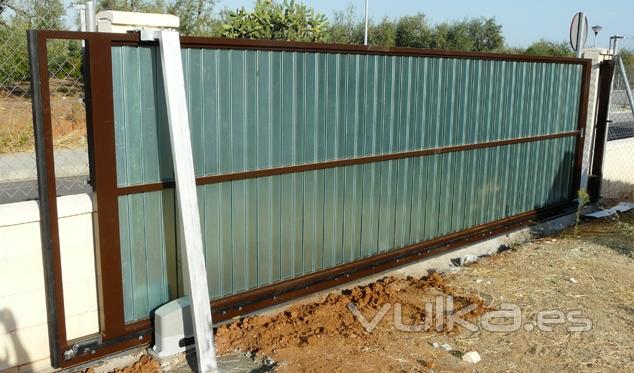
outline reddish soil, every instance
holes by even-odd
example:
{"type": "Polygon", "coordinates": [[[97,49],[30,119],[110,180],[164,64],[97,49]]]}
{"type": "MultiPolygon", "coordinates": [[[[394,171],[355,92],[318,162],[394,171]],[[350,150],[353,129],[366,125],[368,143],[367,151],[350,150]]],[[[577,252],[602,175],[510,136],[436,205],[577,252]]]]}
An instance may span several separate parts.
{"type": "MultiPolygon", "coordinates": [[[[160,366],[158,362],[147,355],[143,355],[139,360],[132,365],[122,369],[118,369],[114,370],[114,373],[156,373],[160,371],[160,366]]],[[[93,368],[89,368],[85,373],[94,373],[95,370],[93,368]]]]}
{"type": "MultiPolygon", "coordinates": [[[[356,366],[363,370],[406,371],[418,371],[423,368],[450,369],[454,370],[469,367],[460,360],[437,362],[431,345],[417,333],[399,331],[394,328],[394,313],[391,308],[376,328],[368,333],[348,308],[349,303],[355,304],[369,322],[384,304],[402,304],[402,325],[423,325],[423,319],[430,317],[432,329],[436,327],[435,313],[428,315],[424,307],[425,302],[434,302],[437,296],[453,296],[455,309],[460,309],[468,304],[476,304],[477,308],[463,318],[470,321],[487,309],[481,297],[461,293],[446,284],[443,276],[435,273],[424,279],[399,279],[388,277],[368,285],[330,294],[322,302],[294,305],[283,312],[274,316],[249,317],[218,329],[216,339],[218,354],[226,354],[238,351],[256,353],[282,363],[278,368],[279,372],[304,371],[308,372],[337,371],[349,371],[356,366]],[[289,360],[294,362],[290,365],[283,363],[289,360]],[[372,352],[381,351],[380,355],[372,352]]],[[[458,326],[449,332],[443,330],[443,334],[456,334],[461,330],[458,326]]]]}

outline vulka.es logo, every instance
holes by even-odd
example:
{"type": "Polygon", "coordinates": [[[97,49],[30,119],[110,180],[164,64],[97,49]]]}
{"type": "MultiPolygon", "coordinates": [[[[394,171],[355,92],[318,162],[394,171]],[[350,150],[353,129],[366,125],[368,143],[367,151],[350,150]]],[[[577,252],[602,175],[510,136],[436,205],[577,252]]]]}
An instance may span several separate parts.
{"type": "Polygon", "coordinates": [[[477,324],[466,320],[463,318],[479,307],[475,304],[470,304],[458,310],[454,310],[453,296],[437,296],[434,303],[428,302],[424,305],[423,324],[403,324],[402,304],[398,303],[392,304],[386,303],[378,310],[370,320],[365,317],[354,303],[349,303],[347,307],[368,333],[372,332],[392,309],[393,311],[393,325],[397,330],[405,332],[424,332],[434,329],[438,332],[445,331],[452,331],[457,324],[472,332],[482,330],[505,333],[518,331],[522,328],[526,331],[538,330],[548,332],[553,331],[553,326],[566,324],[566,330],[570,332],[586,332],[592,330],[592,320],[583,316],[582,311],[576,310],[565,313],[559,310],[544,310],[537,313],[534,321],[523,323],[521,307],[511,303],[501,303],[500,309],[484,313],[480,316],[477,324]]]}

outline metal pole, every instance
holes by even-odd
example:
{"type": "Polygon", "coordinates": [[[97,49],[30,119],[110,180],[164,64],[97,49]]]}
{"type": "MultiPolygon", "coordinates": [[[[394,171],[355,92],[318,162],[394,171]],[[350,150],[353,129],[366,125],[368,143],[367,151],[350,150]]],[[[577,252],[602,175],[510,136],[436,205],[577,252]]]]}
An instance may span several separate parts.
{"type": "Polygon", "coordinates": [[[96,32],[96,5],[94,0],[87,0],[86,3],[86,27],[87,31],[92,32],[96,32]]]}
{"type": "Polygon", "coordinates": [[[630,107],[633,114],[634,114],[634,98],[631,90],[623,61],[620,54],[616,56],[618,67],[619,65],[619,70],[623,80],[625,86],[625,90],[627,95],[630,107]]]}
{"type": "MultiPolygon", "coordinates": [[[[75,6],[75,8],[79,13],[80,29],[81,33],[86,31],[86,5],[84,4],[79,4],[75,6]]],[[[82,46],[83,49],[85,46],[85,40],[81,40],[82,46]]]]}
{"type": "Polygon", "coordinates": [[[612,86],[614,67],[614,61],[606,60],[600,63],[599,71],[598,90],[598,100],[596,122],[591,161],[590,173],[588,181],[588,190],[592,203],[599,200],[601,193],[602,172],[607,138],[610,123],[609,116],[610,97],[612,86]]]}
{"type": "Polygon", "coordinates": [[[618,44],[619,46],[619,40],[622,39],[623,39],[623,37],[619,35],[615,35],[611,38],[614,38],[614,50],[612,51],[612,55],[617,55],[615,54],[619,53],[619,49],[618,44]]]}
{"type": "Polygon", "coordinates": [[[368,1],[370,0],[365,0],[365,18],[364,37],[364,45],[368,45],[368,1]]]}
{"type": "Polygon", "coordinates": [[[583,34],[585,27],[585,19],[584,14],[583,12],[579,12],[580,17],[579,18],[577,33],[576,47],[576,57],[581,59],[582,55],[582,51],[584,46],[582,45],[583,39],[583,34]]]}
{"type": "Polygon", "coordinates": [[[85,32],[86,30],[86,5],[84,4],[80,4],[75,7],[79,12],[80,27],[80,31],[85,32]]]}
{"type": "Polygon", "coordinates": [[[41,85],[40,58],[46,58],[39,55],[37,31],[28,30],[27,34],[30,74],[31,95],[34,131],[35,149],[40,220],[40,230],[44,271],[44,282],[45,288],[50,360],[52,367],[58,368],[61,348],[58,343],[58,327],[57,318],[59,314],[56,303],[57,295],[55,283],[53,257],[53,242],[51,230],[51,218],[49,214],[50,202],[49,187],[54,187],[47,183],[48,168],[54,165],[47,165],[45,150],[45,129],[41,85]]]}

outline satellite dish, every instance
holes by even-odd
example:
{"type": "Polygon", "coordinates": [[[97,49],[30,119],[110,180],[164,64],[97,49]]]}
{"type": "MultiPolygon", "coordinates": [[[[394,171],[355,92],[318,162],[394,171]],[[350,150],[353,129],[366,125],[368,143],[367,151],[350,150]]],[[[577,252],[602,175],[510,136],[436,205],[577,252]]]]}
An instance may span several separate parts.
{"type": "Polygon", "coordinates": [[[584,16],[582,11],[575,14],[572,20],[570,28],[570,43],[571,47],[574,51],[578,51],[579,49],[583,49],[586,43],[588,31],[588,22],[587,17],[584,16]],[[583,20],[582,24],[579,23],[583,20]]]}

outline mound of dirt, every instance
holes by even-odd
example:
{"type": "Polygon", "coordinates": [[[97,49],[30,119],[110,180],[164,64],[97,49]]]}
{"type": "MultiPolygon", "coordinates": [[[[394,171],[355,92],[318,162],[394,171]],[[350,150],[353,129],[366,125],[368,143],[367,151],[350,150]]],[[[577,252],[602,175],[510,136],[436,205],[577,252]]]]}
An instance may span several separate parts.
{"type": "MultiPolygon", "coordinates": [[[[124,368],[114,370],[113,373],[156,373],[160,372],[160,364],[154,359],[147,355],[143,355],[133,364],[124,368]]],[[[86,370],[85,373],[94,373],[95,369],[91,367],[86,370]]]]}
{"type": "MultiPolygon", "coordinates": [[[[274,316],[249,317],[219,328],[216,335],[216,342],[218,353],[248,352],[269,357],[276,361],[285,361],[287,356],[310,350],[315,359],[308,359],[301,367],[295,366],[288,370],[317,371],[336,371],[345,358],[345,364],[372,359],[369,352],[374,349],[393,350],[396,357],[408,347],[393,344],[400,338],[394,338],[393,334],[416,334],[419,338],[421,333],[409,333],[397,330],[394,326],[394,305],[401,305],[401,325],[423,325],[425,319],[431,320],[430,328],[436,335],[436,313],[425,309],[425,304],[436,302],[437,297],[445,298],[452,295],[455,311],[472,303],[477,307],[462,318],[466,320],[473,319],[487,310],[484,299],[476,295],[464,294],[447,285],[442,275],[435,273],[421,279],[388,277],[367,285],[330,294],[320,302],[294,305],[274,316]],[[349,308],[353,304],[370,323],[385,304],[390,307],[374,330],[368,332],[349,308]],[[317,355],[338,355],[330,359],[317,359],[317,355]]],[[[411,353],[421,353],[414,366],[406,366],[407,370],[433,366],[433,352],[428,343],[416,343],[411,353]]],[[[380,358],[376,361],[377,367],[401,369],[402,362],[397,359],[391,363],[380,358]]],[[[459,333],[460,326],[450,331],[440,330],[445,334],[459,333]]],[[[284,365],[279,368],[284,372],[284,365]]]]}

